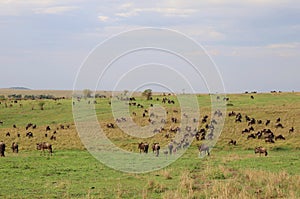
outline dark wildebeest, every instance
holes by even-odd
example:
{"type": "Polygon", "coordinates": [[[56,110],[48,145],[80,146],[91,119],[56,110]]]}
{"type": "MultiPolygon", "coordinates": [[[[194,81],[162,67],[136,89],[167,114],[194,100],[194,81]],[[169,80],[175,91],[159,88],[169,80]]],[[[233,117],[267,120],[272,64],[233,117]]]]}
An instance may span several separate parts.
{"type": "Polygon", "coordinates": [[[0,143],[0,157],[5,157],[5,144],[2,140],[0,143]]]}
{"type": "Polygon", "coordinates": [[[268,126],[269,125],[271,121],[269,120],[267,120],[265,125],[268,126]]]}
{"type": "Polygon", "coordinates": [[[279,123],[275,125],[275,128],[284,128],[282,124],[280,123],[279,123]]]}
{"type": "Polygon", "coordinates": [[[209,146],[205,145],[206,144],[201,144],[198,148],[200,156],[201,155],[203,151],[205,155],[207,153],[209,157],[210,153],[209,150],[209,146]]]}
{"type": "Polygon", "coordinates": [[[228,142],[229,146],[230,144],[235,145],[236,145],[236,140],[232,140],[232,139],[228,142]]]}
{"type": "Polygon", "coordinates": [[[152,147],[153,153],[156,152],[156,155],[158,158],[159,154],[160,147],[159,143],[154,143],[152,147]]]}
{"type": "Polygon", "coordinates": [[[294,127],[292,127],[289,129],[289,133],[293,133],[294,131],[294,127]]]}
{"type": "Polygon", "coordinates": [[[13,141],[11,148],[13,152],[14,153],[18,153],[19,149],[18,151],[18,144],[14,142],[13,141]]]}
{"type": "Polygon", "coordinates": [[[42,150],[45,154],[45,150],[48,150],[51,156],[53,152],[52,149],[52,145],[46,142],[43,142],[35,144],[37,145],[37,150],[42,150]]]}
{"type": "Polygon", "coordinates": [[[276,123],[278,123],[282,120],[280,118],[277,118],[276,123]]]}
{"type": "Polygon", "coordinates": [[[256,153],[254,154],[259,153],[259,155],[260,155],[264,153],[266,157],[268,154],[267,149],[264,148],[260,146],[261,147],[256,147],[254,151],[256,153]]]}
{"type": "Polygon", "coordinates": [[[114,124],[113,123],[109,123],[105,126],[107,126],[107,128],[114,128],[114,124]]]}
{"type": "Polygon", "coordinates": [[[249,135],[248,134],[247,139],[253,138],[254,140],[256,137],[253,133],[249,135]]]}
{"type": "Polygon", "coordinates": [[[7,137],[10,137],[10,133],[8,131],[6,134],[7,137]]]}
{"type": "Polygon", "coordinates": [[[0,121],[0,125],[3,125],[3,121],[0,121]]]}
{"type": "Polygon", "coordinates": [[[145,152],[143,153],[148,153],[149,145],[148,143],[144,143],[142,142],[138,144],[138,148],[140,151],[140,153],[145,152]]]}
{"type": "Polygon", "coordinates": [[[31,132],[27,132],[26,135],[26,137],[31,138],[33,137],[33,133],[31,132]]]}
{"type": "Polygon", "coordinates": [[[275,137],[275,141],[278,139],[285,140],[285,137],[284,136],[280,134],[281,135],[279,135],[275,137]]]}
{"type": "Polygon", "coordinates": [[[276,142],[272,139],[274,138],[268,137],[266,139],[265,137],[265,142],[274,143],[276,142]]]}
{"type": "Polygon", "coordinates": [[[50,131],[51,130],[50,126],[47,126],[46,129],[46,131],[50,131]]]}
{"type": "Polygon", "coordinates": [[[56,140],[56,136],[52,135],[50,138],[50,140],[56,140]]]}

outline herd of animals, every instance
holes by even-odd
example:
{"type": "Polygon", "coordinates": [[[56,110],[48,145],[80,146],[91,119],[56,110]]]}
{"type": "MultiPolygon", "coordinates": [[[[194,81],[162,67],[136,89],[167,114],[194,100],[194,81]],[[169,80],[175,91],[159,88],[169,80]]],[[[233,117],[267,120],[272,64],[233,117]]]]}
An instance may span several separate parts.
{"type": "MultiPolygon", "coordinates": [[[[190,137],[194,138],[198,141],[203,141],[212,140],[214,136],[215,125],[218,124],[218,118],[225,117],[220,110],[215,111],[211,119],[206,115],[201,118],[189,118],[188,114],[183,113],[183,117],[189,119],[194,123],[200,124],[203,128],[197,128],[193,129],[188,125],[181,129],[178,124],[180,124],[179,119],[175,117],[171,117],[169,121],[162,119],[159,121],[155,121],[156,116],[152,112],[150,115],[148,110],[144,108],[145,106],[135,102],[136,101],[134,97],[130,98],[118,98],[118,100],[127,101],[129,106],[135,106],[144,109],[144,111],[140,117],[147,118],[150,124],[157,122],[161,123],[161,127],[154,129],[152,133],[161,133],[168,141],[167,150],[162,152],[166,155],[171,155],[175,153],[180,149],[188,147],[191,143],[190,137]],[[182,138],[179,140],[175,140],[174,137],[176,133],[182,134],[182,138]],[[170,122],[172,125],[168,128],[164,127],[170,122]]],[[[248,115],[244,115],[232,111],[228,113],[228,118],[234,118],[234,123],[245,123],[246,127],[241,133],[242,136],[246,135],[246,139],[264,139],[266,143],[274,143],[278,140],[284,140],[286,139],[282,134],[276,135],[272,132],[271,128],[267,128],[270,126],[271,120],[262,121],[262,120],[249,117],[248,115]],[[260,125],[261,129],[255,132],[253,125],[260,125]]],[[[47,149],[52,156],[52,144],[45,142],[36,143],[36,149],[45,152],[47,149]]],[[[128,121],[125,117],[115,119],[115,122],[106,124],[106,128],[112,129],[116,128],[116,124],[128,121]]],[[[147,142],[140,142],[138,145],[138,149],[140,153],[148,153],[149,145],[147,142]]],[[[204,153],[210,155],[211,147],[203,143],[198,146],[199,153],[204,153]]],[[[26,132],[26,137],[32,138],[33,134],[30,129],[36,129],[36,124],[29,123],[25,128],[26,132]]],[[[152,150],[155,155],[159,157],[159,152],[161,148],[159,142],[152,143],[152,150]]],[[[162,103],[175,104],[175,101],[167,97],[163,97],[162,100],[158,98],[154,99],[150,97],[150,100],[159,101],[161,100],[162,103]]],[[[268,155],[267,149],[261,146],[254,148],[255,153],[268,155]]],[[[0,156],[4,158],[5,154],[6,144],[2,141],[0,143],[0,156]]],[[[15,153],[19,153],[19,148],[18,143],[14,142],[11,145],[11,150],[15,153]]],[[[274,128],[285,128],[281,122],[281,118],[278,118],[275,122],[274,128]]],[[[52,129],[48,125],[45,130],[45,138],[48,138],[48,132],[52,129]]],[[[56,129],[51,135],[50,140],[56,140],[56,129]]],[[[237,145],[237,141],[230,138],[229,145],[237,145]]],[[[57,129],[61,129],[70,128],[70,125],[61,125],[57,129]]],[[[289,133],[293,133],[295,131],[294,127],[290,127],[288,131],[289,133]]],[[[132,116],[137,116],[137,112],[132,112],[132,116]]],[[[5,136],[9,137],[11,133],[7,132],[5,136]]],[[[224,98],[223,101],[229,101],[229,98],[224,98]]],[[[13,128],[18,128],[14,123],[13,128]]],[[[3,125],[3,121],[0,121],[0,125],[3,125]]],[[[20,137],[20,133],[18,133],[16,137],[20,137]]],[[[177,109],[172,112],[178,113],[177,109]]],[[[254,98],[251,94],[251,99],[255,99],[254,98]]],[[[72,105],[76,105],[74,101],[72,105]]],[[[153,107],[152,103],[149,107],[153,107]]],[[[219,96],[217,99],[220,100],[219,96]]],[[[79,104],[80,100],[78,100],[79,104]]]]}

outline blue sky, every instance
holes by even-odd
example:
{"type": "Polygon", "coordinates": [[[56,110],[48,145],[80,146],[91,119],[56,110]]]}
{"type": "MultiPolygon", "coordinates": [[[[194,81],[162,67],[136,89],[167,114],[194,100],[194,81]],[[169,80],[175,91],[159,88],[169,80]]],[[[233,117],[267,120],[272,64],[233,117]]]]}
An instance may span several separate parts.
{"type": "Polygon", "coordinates": [[[142,0],[130,1],[120,1],[104,0],[100,1],[64,0],[57,1],[53,0],[30,0],[26,1],[16,0],[1,0],[0,5],[0,87],[23,86],[35,89],[72,89],[78,69],[91,50],[97,45],[115,34],[137,28],[152,27],[172,29],[181,32],[196,41],[203,46],[219,68],[227,92],[262,91],[278,90],[287,91],[300,91],[300,2],[296,0],[223,0],[199,1],[191,0],[179,1],[175,0],[157,1],[146,1],[142,0]]]}

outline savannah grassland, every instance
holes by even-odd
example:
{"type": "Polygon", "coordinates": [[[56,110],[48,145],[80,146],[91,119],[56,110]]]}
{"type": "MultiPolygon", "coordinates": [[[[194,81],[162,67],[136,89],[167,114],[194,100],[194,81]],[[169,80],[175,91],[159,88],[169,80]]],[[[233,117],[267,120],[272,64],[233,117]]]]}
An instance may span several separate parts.
{"type": "MultiPolygon", "coordinates": [[[[250,99],[250,94],[236,94],[228,95],[229,99],[226,116],[231,110],[264,121],[270,119],[272,123],[268,127],[277,135],[282,134],[287,140],[278,140],[273,144],[260,140],[247,139],[247,135],[242,135],[242,130],[249,127],[243,118],[243,123],[235,123],[234,118],[227,116],[223,130],[217,144],[211,152],[211,156],[199,158],[197,147],[201,142],[194,140],[193,144],[182,157],[169,166],[161,170],[143,174],[134,174],[124,173],[108,168],[90,155],[80,141],[73,120],[71,99],[57,100],[45,100],[44,110],[39,110],[39,100],[22,100],[16,104],[9,101],[1,101],[0,108],[0,121],[5,122],[0,127],[0,140],[4,141],[7,146],[5,158],[0,158],[0,198],[168,198],[172,199],[191,198],[300,198],[300,126],[299,122],[300,114],[300,93],[281,93],[269,94],[252,94],[256,99],[250,99]],[[46,141],[53,145],[54,152],[53,156],[43,155],[35,148],[37,142],[46,141]],[[30,122],[36,124],[38,129],[29,129],[35,137],[28,139],[25,135],[25,125],[30,122]],[[265,146],[270,154],[266,157],[254,153],[253,149],[257,146],[265,146]],[[10,148],[11,142],[19,142],[20,154],[13,154],[10,148]],[[61,124],[70,125],[70,129],[59,129],[55,135],[57,140],[50,140],[50,136],[61,124]],[[275,129],[275,121],[279,116],[284,128],[275,129]],[[237,141],[237,146],[227,145],[230,138],[237,141]],[[52,128],[45,139],[45,129],[48,124],[52,128]],[[292,134],[288,132],[292,126],[296,129],[292,134]],[[4,136],[10,131],[11,137],[4,136]],[[13,107],[5,107],[5,102],[13,107]],[[20,138],[17,137],[17,131],[21,134],[20,138]],[[12,128],[14,123],[18,128],[12,128]]],[[[119,128],[109,129],[104,126],[110,122],[115,123],[111,111],[109,103],[110,99],[97,99],[96,110],[100,122],[109,138],[117,145],[129,151],[138,152],[137,143],[144,140],[131,138],[123,134],[119,128]]],[[[143,109],[131,106],[130,110],[136,112],[138,116],[132,116],[135,122],[142,126],[147,124],[147,118],[142,117],[143,110],[149,108],[150,104],[161,103],[154,100],[149,101],[137,96],[137,103],[144,105],[143,109]]],[[[210,95],[198,95],[201,117],[208,113],[210,119],[210,95]]],[[[180,118],[180,113],[174,113],[174,109],[179,109],[175,96],[169,96],[175,100],[175,105],[168,104],[164,105],[169,114],[166,129],[171,125],[170,120],[172,116],[180,118]]],[[[150,144],[157,141],[163,145],[167,143],[168,139],[164,137],[166,130],[147,140],[150,144]]],[[[254,124],[255,132],[267,127],[263,124],[254,124]]],[[[83,100],[79,103],[87,103],[88,100],[83,100]]],[[[160,158],[166,158],[162,153],[160,158]]],[[[204,127],[200,122],[199,127],[204,127]]],[[[11,91],[17,94],[19,91],[11,91]]],[[[148,155],[153,155],[151,151],[148,155]]],[[[159,98],[163,96],[154,96],[159,98]]]]}

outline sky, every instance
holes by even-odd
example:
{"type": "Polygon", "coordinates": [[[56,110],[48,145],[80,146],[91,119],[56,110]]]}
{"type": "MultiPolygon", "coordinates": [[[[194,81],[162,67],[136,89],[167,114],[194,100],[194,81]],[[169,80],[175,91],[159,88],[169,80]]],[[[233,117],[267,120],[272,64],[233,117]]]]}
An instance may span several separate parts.
{"type": "MultiPolygon", "coordinates": [[[[0,0],[0,88],[6,88],[16,86],[21,86],[33,89],[43,89],[72,90],[81,67],[85,62],[93,49],[110,38],[123,32],[148,27],[168,29],[173,30],[185,35],[203,47],[216,66],[223,81],[225,92],[234,93],[249,91],[268,92],[272,90],[283,91],[300,91],[300,2],[296,0],[196,0],[184,0],[147,1],[143,0],[127,1],[104,0],[100,1],[92,0],[88,1],[80,0],[26,0],[0,0]]],[[[98,85],[99,89],[111,90],[116,87],[115,78],[109,78],[115,75],[123,76],[117,72],[119,67],[125,67],[121,70],[131,70],[130,65],[133,59],[144,59],[138,54],[131,54],[121,64],[117,64],[112,68],[103,85],[98,85]]],[[[177,81],[171,78],[169,83],[179,91],[186,89],[180,86],[177,81]]],[[[169,59],[168,54],[158,53],[161,58],[169,59]]],[[[166,62],[170,65],[181,65],[177,62],[166,62]]],[[[198,79],[194,79],[191,84],[195,85],[198,79]]],[[[154,65],[153,70],[161,71],[154,65]]],[[[144,88],[141,82],[137,87],[144,88]]],[[[123,85],[120,89],[127,89],[123,85]]],[[[168,72],[162,74],[168,76],[168,72]]],[[[201,89],[196,88],[199,93],[201,89]]],[[[186,79],[191,79],[187,75],[186,79]]],[[[199,82],[204,82],[200,78],[199,82]]]]}

